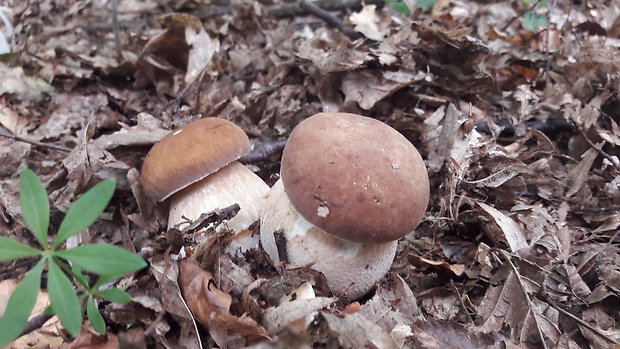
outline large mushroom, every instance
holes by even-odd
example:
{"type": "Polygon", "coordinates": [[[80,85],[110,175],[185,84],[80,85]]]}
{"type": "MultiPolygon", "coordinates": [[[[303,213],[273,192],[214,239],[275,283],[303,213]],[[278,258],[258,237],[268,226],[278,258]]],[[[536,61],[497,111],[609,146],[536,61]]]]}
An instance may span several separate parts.
{"type": "MultiPolygon", "coordinates": [[[[251,145],[247,136],[242,129],[229,121],[214,117],[207,117],[189,123],[183,127],[173,131],[152,147],[143,163],[140,180],[145,193],[155,201],[160,202],[170,197],[170,207],[168,223],[169,229],[182,223],[199,218],[201,214],[238,203],[240,207],[239,211],[226,225],[234,232],[243,231],[258,218],[264,195],[269,189],[262,179],[236,160],[251,150],[251,145]]],[[[246,250],[258,246],[258,239],[233,239],[232,249],[246,250]]]]}
{"type": "Polygon", "coordinates": [[[261,239],[263,247],[272,260],[285,262],[288,268],[308,266],[323,273],[332,292],[355,299],[364,295],[387,273],[395,256],[398,239],[413,231],[423,218],[429,199],[429,182],[424,162],[416,149],[405,137],[389,126],[375,119],[347,113],[321,113],[305,119],[292,131],[282,156],[281,178],[267,194],[261,214],[261,239]]]}

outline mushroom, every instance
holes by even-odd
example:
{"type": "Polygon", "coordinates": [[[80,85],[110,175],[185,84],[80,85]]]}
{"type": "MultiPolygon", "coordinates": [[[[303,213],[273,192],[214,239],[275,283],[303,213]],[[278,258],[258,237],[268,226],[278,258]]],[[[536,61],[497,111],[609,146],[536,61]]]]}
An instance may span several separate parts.
{"type": "MultiPolygon", "coordinates": [[[[251,145],[247,136],[242,129],[231,122],[217,117],[208,117],[191,122],[170,133],[153,146],[143,162],[140,180],[145,193],[155,201],[160,202],[170,198],[168,229],[190,220],[197,220],[201,214],[238,203],[240,207],[239,211],[226,225],[233,231],[238,233],[247,229],[257,219],[264,195],[269,189],[262,179],[236,160],[251,150],[251,145]]],[[[229,252],[258,247],[258,238],[251,239],[239,235],[231,244],[229,252]]]]}
{"type": "Polygon", "coordinates": [[[282,155],[281,178],[269,191],[260,214],[261,224],[261,241],[264,249],[274,262],[285,262],[288,268],[308,266],[324,274],[331,290],[335,293],[356,299],[367,293],[388,271],[395,256],[398,239],[413,231],[422,219],[429,201],[429,180],[423,160],[417,150],[405,137],[389,126],[375,119],[347,113],[319,113],[302,121],[291,133],[282,155]]]}

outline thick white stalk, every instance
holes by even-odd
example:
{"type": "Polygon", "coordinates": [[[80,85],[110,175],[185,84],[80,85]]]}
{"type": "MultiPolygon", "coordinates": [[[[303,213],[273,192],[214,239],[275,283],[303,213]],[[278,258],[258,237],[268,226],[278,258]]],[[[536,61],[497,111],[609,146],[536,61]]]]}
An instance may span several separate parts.
{"type": "MultiPolygon", "coordinates": [[[[203,179],[174,194],[171,198],[168,225],[169,229],[187,221],[186,218],[192,221],[198,219],[201,214],[227,207],[236,203],[241,207],[237,215],[224,224],[238,235],[231,244],[227,252],[232,253],[258,247],[258,237],[251,237],[245,230],[254,222],[258,220],[260,209],[264,201],[264,195],[270,188],[259,177],[241,163],[235,161],[203,179]]],[[[184,228],[183,223],[178,228],[184,228]]]]}
{"type": "Polygon", "coordinates": [[[281,232],[285,241],[281,247],[285,248],[288,261],[287,268],[294,268],[304,266],[308,266],[324,274],[331,290],[337,295],[346,295],[352,299],[359,298],[369,291],[388,271],[396,254],[397,241],[378,244],[363,244],[342,240],[324,232],[307,221],[295,211],[284,189],[280,179],[267,194],[261,214],[261,241],[264,249],[274,262],[281,261],[274,233],[281,232]]]}

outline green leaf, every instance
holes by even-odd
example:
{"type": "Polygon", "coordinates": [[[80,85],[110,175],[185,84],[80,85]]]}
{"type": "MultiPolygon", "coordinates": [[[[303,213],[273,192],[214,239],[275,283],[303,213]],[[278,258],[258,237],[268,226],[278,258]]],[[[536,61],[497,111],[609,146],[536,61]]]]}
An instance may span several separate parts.
{"type": "Polygon", "coordinates": [[[430,10],[433,6],[435,4],[436,0],[419,0],[417,1],[416,2],[416,8],[420,8],[424,10],[430,10]]]}
{"type": "Polygon", "coordinates": [[[49,224],[50,209],[47,194],[41,181],[34,172],[26,168],[20,172],[20,203],[24,219],[27,225],[31,230],[43,248],[47,248],[47,236],[49,224]]]}
{"type": "Polygon", "coordinates": [[[116,288],[110,288],[102,291],[98,291],[94,294],[111,302],[118,303],[127,303],[131,300],[131,296],[123,290],[116,288]]]}
{"type": "Polygon", "coordinates": [[[0,237],[0,261],[6,261],[18,258],[29,256],[37,255],[43,252],[26,245],[5,237],[0,237]]]}
{"type": "Polygon", "coordinates": [[[109,274],[101,275],[92,288],[96,290],[97,289],[102,285],[115,281],[120,278],[125,274],[123,273],[121,274],[109,274]]]}
{"type": "Polygon", "coordinates": [[[85,275],[82,274],[82,272],[81,267],[77,265],[73,265],[71,269],[72,275],[77,282],[83,287],[88,290],[89,288],[88,280],[87,280],[85,275]]]}
{"type": "Polygon", "coordinates": [[[405,3],[401,2],[397,2],[392,5],[392,9],[397,12],[398,12],[407,16],[411,15],[411,13],[408,7],[405,3]]]}
{"type": "Polygon", "coordinates": [[[0,348],[6,346],[18,337],[23,329],[34,306],[40,286],[41,274],[46,260],[42,258],[24,277],[11,295],[8,302],[3,316],[0,320],[0,348]]]}
{"type": "Polygon", "coordinates": [[[54,254],[80,266],[85,270],[102,275],[117,275],[142,269],[148,264],[139,256],[117,246],[106,244],[90,244],[62,251],[58,251],[54,254]]]}
{"type": "Polygon", "coordinates": [[[116,182],[112,179],[108,179],[98,183],[81,196],[69,209],[60,226],[57,234],[52,245],[53,249],[70,237],[78,233],[92,224],[99,216],[103,211],[109,202],[113,194],[116,182]]]}
{"type": "Polygon", "coordinates": [[[525,28],[530,31],[536,31],[541,28],[547,25],[547,15],[540,15],[532,12],[528,12],[523,15],[522,21],[525,28]]]}
{"type": "Polygon", "coordinates": [[[87,303],[87,316],[89,320],[92,327],[100,334],[104,334],[106,329],[105,322],[96,305],[92,297],[89,297],[87,303]]]}
{"type": "Polygon", "coordinates": [[[48,290],[50,301],[54,311],[65,328],[75,337],[79,335],[82,321],[82,316],[80,304],[76,293],[70,280],[62,271],[53,259],[50,259],[48,274],[48,290]]]}

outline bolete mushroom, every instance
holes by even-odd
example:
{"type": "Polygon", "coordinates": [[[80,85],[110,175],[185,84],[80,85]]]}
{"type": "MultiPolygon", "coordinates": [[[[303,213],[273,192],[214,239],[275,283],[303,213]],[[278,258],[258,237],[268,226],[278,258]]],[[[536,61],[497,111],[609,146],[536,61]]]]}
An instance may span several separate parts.
{"type": "MultiPolygon", "coordinates": [[[[208,117],[191,122],[170,133],[153,146],[143,162],[140,180],[145,193],[155,201],[160,202],[170,197],[170,207],[168,223],[169,229],[181,223],[199,218],[202,213],[207,213],[219,208],[224,208],[237,203],[240,207],[239,213],[227,222],[227,226],[235,232],[243,231],[252,223],[257,220],[263,197],[269,188],[257,175],[236,160],[251,150],[251,145],[247,136],[240,127],[229,121],[215,117],[208,117]]],[[[233,240],[232,248],[244,250],[258,246],[258,239],[239,238],[233,240]]]]}
{"type": "Polygon", "coordinates": [[[429,201],[429,180],[423,160],[417,150],[405,137],[389,126],[375,119],[347,113],[320,113],[304,120],[292,131],[282,156],[281,178],[268,192],[260,215],[262,246],[273,261],[285,261],[289,268],[308,266],[323,273],[332,291],[355,299],[364,295],[387,273],[395,256],[398,239],[413,231],[422,219],[429,201]]]}

